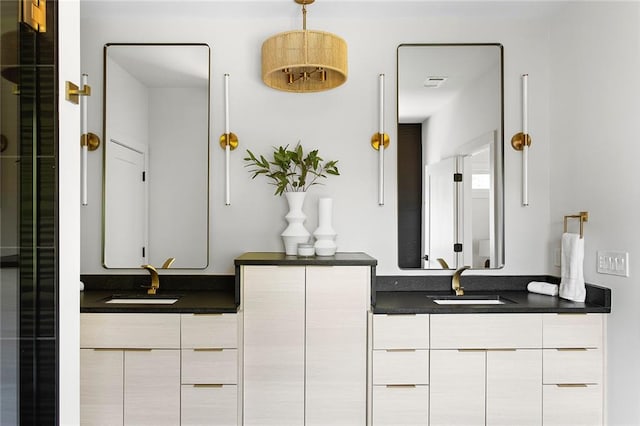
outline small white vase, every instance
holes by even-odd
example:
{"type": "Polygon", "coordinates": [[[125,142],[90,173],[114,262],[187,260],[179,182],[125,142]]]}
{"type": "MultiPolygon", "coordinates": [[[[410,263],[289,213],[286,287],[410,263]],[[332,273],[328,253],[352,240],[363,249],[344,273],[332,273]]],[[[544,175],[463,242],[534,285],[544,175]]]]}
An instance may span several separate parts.
{"type": "Polygon", "coordinates": [[[314,246],[315,250],[317,256],[332,256],[336,253],[337,247],[335,241],[337,235],[332,226],[332,198],[320,198],[318,207],[319,211],[319,225],[313,234],[316,239],[314,246]]]}
{"type": "Polygon", "coordinates": [[[310,236],[309,231],[305,228],[303,224],[306,219],[306,215],[302,212],[306,192],[284,192],[289,206],[289,211],[285,217],[288,223],[287,227],[281,234],[285,248],[285,255],[297,255],[298,244],[303,243],[308,243],[310,236]]]}

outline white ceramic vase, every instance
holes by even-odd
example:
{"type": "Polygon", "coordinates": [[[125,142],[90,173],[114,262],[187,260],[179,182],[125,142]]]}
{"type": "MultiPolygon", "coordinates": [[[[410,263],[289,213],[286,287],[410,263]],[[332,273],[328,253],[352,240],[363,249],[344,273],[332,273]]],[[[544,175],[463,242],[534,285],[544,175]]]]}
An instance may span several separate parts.
{"type": "Polygon", "coordinates": [[[285,255],[297,255],[298,244],[303,243],[308,243],[310,236],[309,231],[305,228],[303,224],[306,219],[306,215],[302,212],[306,192],[285,192],[284,194],[288,203],[289,211],[285,217],[288,223],[287,227],[281,234],[285,248],[285,255]]]}
{"type": "Polygon", "coordinates": [[[320,198],[318,207],[319,215],[319,225],[313,234],[316,239],[314,246],[316,255],[319,256],[332,256],[336,253],[337,247],[335,241],[336,235],[337,235],[332,226],[332,198],[320,198]]]}

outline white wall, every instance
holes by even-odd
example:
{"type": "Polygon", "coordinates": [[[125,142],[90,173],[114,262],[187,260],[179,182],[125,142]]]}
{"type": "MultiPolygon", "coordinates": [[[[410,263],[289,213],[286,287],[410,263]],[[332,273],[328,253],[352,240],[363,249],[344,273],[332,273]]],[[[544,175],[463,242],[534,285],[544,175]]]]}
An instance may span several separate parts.
{"type": "MultiPolygon", "coordinates": [[[[102,134],[102,47],[107,42],[206,42],[212,47],[211,138],[211,199],[210,261],[205,273],[233,273],[233,258],[246,251],[283,251],[280,234],[285,227],[286,200],[272,196],[274,189],[263,179],[252,181],[242,161],[246,149],[265,154],[274,145],[294,144],[301,139],[306,148],[318,148],[325,159],[338,159],[342,176],[329,178],[323,186],[312,187],[306,201],[307,227],[312,232],[317,226],[317,198],[330,195],[334,200],[334,223],[339,251],[364,251],[378,259],[378,274],[398,274],[396,242],[396,96],[395,83],[397,46],[401,43],[429,42],[499,42],[505,46],[505,132],[507,139],[520,128],[520,74],[526,71],[531,75],[530,128],[536,142],[531,152],[531,207],[520,207],[520,155],[505,145],[506,206],[506,267],[498,273],[509,274],[544,273],[549,269],[548,131],[549,77],[547,25],[545,20],[520,18],[516,12],[508,18],[478,12],[478,4],[458,7],[453,14],[427,11],[411,2],[374,3],[362,14],[351,14],[346,11],[363,11],[348,2],[318,2],[309,9],[308,27],[334,32],[347,40],[349,48],[349,79],[342,87],[326,92],[310,94],[283,93],[266,87],[260,79],[260,44],[275,33],[300,27],[299,8],[294,4],[252,3],[245,16],[225,3],[207,3],[171,9],[171,2],[160,2],[150,16],[147,9],[137,17],[137,8],[127,2],[127,14],[122,13],[123,3],[83,2],[82,39],[82,72],[87,72],[94,86],[88,128],[102,134]],[[377,127],[377,74],[387,75],[385,121],[392,140],[386,156],[386,205],[377,205],[377,155],[368,142],[377,127]],[[223,130],[223,73],[231,74],[231,130],[239,136],[240,146],[231,156],[231,206],[224,206],[224,154],[216,141],[223,130]],[[533,222],[540,226],[522,226],[533,222]]],[[[82,210],[82,273],[122,273],[101,268],[101,152],[91,154],[90,205],[82,210]]],[[[491,11],[504,10],[492,4],[491,11]]]]}
{"type": "Polygon", "coordinates": [[[638,123],[640,113],[640,2],[610,4],[592,3],[574,5],[569,12],[558,15],[551,31],[551,141],[550,145],[551,183],[550,187],[553,246],[559,246],[563,215],[588,209],[590,217],[585,227],[585,281],[602,284],[612,289],[613,301],[612,313],[608,317],[608,409],[610,425],[640,425],[640,334],[637,329],[640,322],[640,288],[637,281],[640,246],[638,215],[640,207],[640,188],[638,176],[638,159],[640,155],[638,140],[638,123]],[[596,250],[617,250],[629,252],[630,278],[596,274],[596,250]]]}
{"type": "MultiPolygon", "coordinates": [[[[58,144],[58,232],[59,238],[57,258],[58,262],[58,331],[59,335],[58,368],[59,385],[58,390],[59,400],[58,404],[59,412],[58,425],[78,425],[80,417],[79,402],[79,348],[80,344],[79,333],[79,286],[81,241],[79,237],[80,227],[80,151],[79,146],[80,124],[80,111],[79,106],[66,101],[64,96],[58,96],[59,125],[58,132],[59,139],[58,144]]],[[[65,81],[80,82],[80,59],[77,53],[80,47],[79,35],[80,5],[79,0],[65,0],[58,3],[58,93],[63,94],[65,90],[65,81]]]]}

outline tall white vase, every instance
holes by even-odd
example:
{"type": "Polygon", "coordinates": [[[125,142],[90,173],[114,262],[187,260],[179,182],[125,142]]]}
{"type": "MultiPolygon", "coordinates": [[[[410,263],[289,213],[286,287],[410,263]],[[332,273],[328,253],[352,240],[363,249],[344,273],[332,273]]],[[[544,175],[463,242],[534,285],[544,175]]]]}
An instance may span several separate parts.
{"type": "Polygon", "coordinates": [[[286,255],[297,255],[297,248],[299,243],[308,243],[310,236],[309,231],[305,228],[303,224],[306,219],[306,215],[302,212],[306,192],[285,192],[285,196],[287,200],[289,208],[289,211],[285,217],[288,223],[287,227],[281,234],[285,248],[286,255]]]}
{"type": "Polygon", "coordinates": [[[314,236],[316,240],[315,244],[314,244],[316,255],[321,256],[331,256],[335,254],[337,249],[335,241],[336,235],[337,235],[332,226],[332,198],[319,198],[319,226],[314,232],[314,236]]]}

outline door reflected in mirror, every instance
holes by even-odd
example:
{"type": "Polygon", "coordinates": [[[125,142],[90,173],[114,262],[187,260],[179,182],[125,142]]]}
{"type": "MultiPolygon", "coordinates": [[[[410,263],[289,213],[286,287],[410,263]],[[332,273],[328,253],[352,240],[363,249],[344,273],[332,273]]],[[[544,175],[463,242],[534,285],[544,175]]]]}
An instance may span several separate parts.
{"type": "Polygon", "coordinates": [[[210,49],[206,44],[106,44],[104,50],[105,77],[104,86],[104,154],[103,265],[108,268],[138,268],[144,264],[161,265],[166,258],[175,257],[174,268],[205,268],[208,264],[209,99],[210,49]]]}
{"type": "Polygon", "coordinates": [[[468,265],[478,269],[502,267],[504,263],[503,150],[503,59],[502,46],[498,44],[402,44],[398,48],[398,259],[400,268],[450,269],[468,265]]]}

